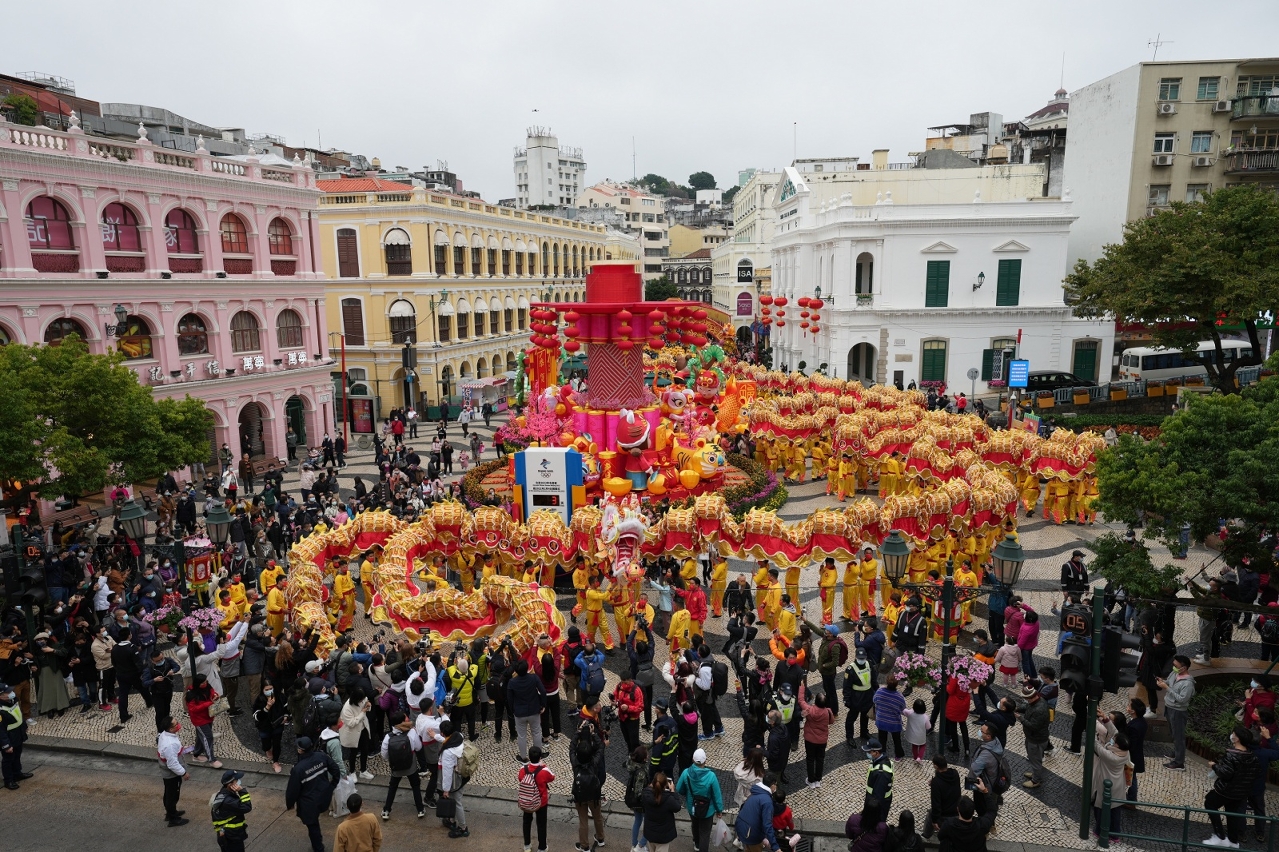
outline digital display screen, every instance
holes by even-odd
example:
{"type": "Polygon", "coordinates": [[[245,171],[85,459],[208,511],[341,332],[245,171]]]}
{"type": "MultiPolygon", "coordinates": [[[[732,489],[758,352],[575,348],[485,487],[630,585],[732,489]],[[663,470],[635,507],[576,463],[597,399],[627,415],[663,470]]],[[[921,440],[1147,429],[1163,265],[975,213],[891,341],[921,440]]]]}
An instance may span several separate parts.
{"type": "Polygon", "coordinates": [[[539,507],[556,507],[561,506],[560,495],[556,494],[532,494],[532,505],[539,507]]]}
{"type": "Polygon", "coordinates": [[[1011,388],[1028,388],[1029,360],[1018,359],[1010,361],[1008,385],[1011,388]]]}

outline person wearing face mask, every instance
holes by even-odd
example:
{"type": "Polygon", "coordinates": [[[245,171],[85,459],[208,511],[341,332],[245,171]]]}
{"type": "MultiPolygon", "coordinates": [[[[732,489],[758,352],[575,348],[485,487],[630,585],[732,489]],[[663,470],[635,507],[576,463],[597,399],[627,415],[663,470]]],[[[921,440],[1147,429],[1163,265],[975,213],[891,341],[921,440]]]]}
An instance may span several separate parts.
{"type": "Polygon", "coordinates": [[[96,628],[90,649],[97,669],[99,688],[98,702],[100,710],[109,711],[116,700],[115,693],[115,674],[111,658],[111,652],[116,642],[111,637],[105,624],[101,624],[96,628]]]}
{"type": "Polygon", "coordinates": [[[134,594],[141,605],[149,612],[154,611],[159,605],[164,589],[163,580],[157,575],[155,563],[149,563],[144,570],[142,580],[133,587],[134,594]]]}
{"type": "Polygon", "coordinates": [[[1275,693],[1270,688],[1271,684],[1269,676],[1261,673],[1252,678],[1249,689],[1245,691],[1245,699],[1235,703],[1242,707],[1241,721],[1247,728],[1254,729],[1259,725],[1258,710],[1265,708],[1274,709],[1276,701],[1275,693]]]}
{"type": "Polygon", "coordinates": [[[5,788],[11,790],[19,790],[19,782],[33,777],[32,773],[23,771],[21,760],[23,745],[26,739],[26,728],[21,709],[18,705],[16,691],[6,684],[0,683],[0,768],[5,788]]]}
{"type": "Polygon", "coordinates": [[[164,788],[163,801],[168,827],[177,827],[186,824],[190,821],[183,817],[184,811],[177,808],[179,802],[182,784],[189,774],[181,761],[181,756],[189,752],[189,748],[182,745],[179,735],[181,724],[168,716],[157,720],[158,735],[157,740],[157,751],[164,788]]]}
{"type": "Polygon", "coordinates": [[[893,640],[898,653],[923,653],[927,638],[927,624],[921,611],[921,599],[915,596],[908,599],[906,608],[896,625],[893,636],[893,640]]]}
{"type": "Polygon", "coordinates": [[[1164,713],[1170,727],[1174,754],[1171,762],[1165,764],[1165,768],[1177,771],[1185,771],[1185,736],[1189,705],[1195,694],[1195,682],[1189,673],[1191,660],[1183,654],[1178,654],[1173,657],[1173,670],[1167,680],[1158,677],[1155,682],[1159,688],[1166,690],[1164,713]]]}
{"type": "Polygon", "coordinates": [[[1246,829],[1245,807],[1260,765],[1258,759],[1251,750],[1255,743],[1254,735],[1241,725],[1236,725],[1230,736],[1230,746],[1216,762],[1209,765],[1215,776],[1212,789],[1206,794],[1203,807],[1208,810],[1214,833],[1202,842],[1206,845],[1238,849],[1246,829]],[[1224,831],[1219,811],[1224,808],[1226,815],[1226,825],[1224,831]]]}
{"type": "Polygon", "coordinates": [[[253,708],[253,718],[259,737],[261,747],[272,767],[273,771],[278,774],[282,771],[281,761],[281,741],[288,709],[286,701],[276,695],[274,684],[267,682],[262,692],[255,701],[253,708]]]}
{"type": "MultiPolygon", "coordinates": [[[[1118,729],[1116,721],[1124,722],[1123,717],[1118,714],[1114,716],[1099,711],[1097,715],[1098,722],[1095,746],[1092,785],[1092,802],[1096,831],[1100,834],[1102,814],[1101,808],[1105,782],[1110,781],[1112,785],[1112,798],[1119,799],[1119,790],[1126,790],[1125,774],[1132,768],[1129,752],[1129,741],[1127,733],[1118,729]]],[[[1120,815],[1122,810],[1118,807],[1112,807],[1110,814],[1109,832],[1121,831],[1120,815]]]]}

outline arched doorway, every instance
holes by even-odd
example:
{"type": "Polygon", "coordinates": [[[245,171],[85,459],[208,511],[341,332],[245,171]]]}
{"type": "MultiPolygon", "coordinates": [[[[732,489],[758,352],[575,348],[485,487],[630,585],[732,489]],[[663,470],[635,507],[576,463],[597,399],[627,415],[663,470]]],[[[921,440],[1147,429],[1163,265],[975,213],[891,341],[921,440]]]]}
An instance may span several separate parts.
{"type": "Polygon", "coordinates": [[[268,417],[263,406],[257,402],[250,402],[241,409],[238,420],[238,432],[240,453],[247,453],[253,458],[266,456],[265,433],[265,422],[268,417]]]}
{"type": "Polygon", "coordinates": [[[872,254],[868,252],[862,252],[857,256],[855,270],[855,295],[870,297],[874,292],[874,259],[872,254]]]}
{"type": "Polygon", "coordinates": [[[295,395],[289,398],[285,404],[286,431],[291,427],[296,438],[296,447],[309,447],[306,423],[307,405],[303,398],[295,395]]]}
{"type": "Polygon", "coordinates": [[[750,326],[745,325],[738,328],[736,332],[736,338],[739,349],[739,351],[744,352],[752,346],[752,334],[750,326]]]}
{"type": "Polygon", "coordinates": [[[858,343],[849,350],[847,361],[847,376],[849,380],[858,380],[868,386],[876,383],[876,350],[874,346],[868,343],[858,343]]]}

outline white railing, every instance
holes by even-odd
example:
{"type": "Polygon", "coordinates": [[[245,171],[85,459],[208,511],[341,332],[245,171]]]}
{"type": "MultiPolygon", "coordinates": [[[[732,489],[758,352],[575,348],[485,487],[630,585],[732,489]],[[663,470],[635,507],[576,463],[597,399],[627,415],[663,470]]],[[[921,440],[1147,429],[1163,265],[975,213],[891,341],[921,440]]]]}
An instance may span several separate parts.
{"type": "Polygon", "coordinates": [[[211,170],[216,173],[244,176],[246,173],[245,165],[235,162],[215,159],[211,161],[211,170]]]}
{"type": "Polygon", "coordinates": [[[63,135],[18,128],[12,128],[8,132],[9,141],[18,146],[59,150],[67,150],[67,141],[63,135]]]}
{"type": "Polygon", "coordinates": [[[285,183],[293,183],[293,175],[291,171],[281,171],[263,168],[261,173],[264,180],[268,180],[285,183]]]}
{"type": "Polygon", "coordinates": [[[155,162],[158,164],[178,167],[187,169],[196,170],[197,166],[195,158],[161,151],[157,151],[154,156],[155,162]]]}
{"type": "Polygon", "coordinates": [[[105,159],[114,159],[124,162],[136,159],[136,150],[129,146],[100,143],[90,143],[89,150],[92,155],[105,159]]]}

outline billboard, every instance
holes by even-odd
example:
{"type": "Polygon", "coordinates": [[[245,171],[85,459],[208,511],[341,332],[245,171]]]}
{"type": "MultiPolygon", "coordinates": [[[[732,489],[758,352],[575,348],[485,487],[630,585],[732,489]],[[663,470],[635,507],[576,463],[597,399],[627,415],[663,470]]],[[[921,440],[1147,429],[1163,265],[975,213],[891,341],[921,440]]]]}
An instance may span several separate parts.
{"type": "Polygon", "coordinates": [[[1029,365],[1029,361],[1024,359],[1015,359],[1010,362],[1008,385],[1011,388],[1028,388],[1029,365]]]}

